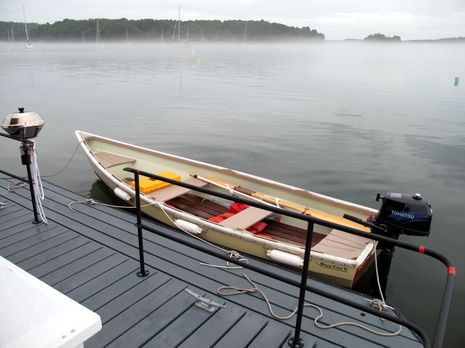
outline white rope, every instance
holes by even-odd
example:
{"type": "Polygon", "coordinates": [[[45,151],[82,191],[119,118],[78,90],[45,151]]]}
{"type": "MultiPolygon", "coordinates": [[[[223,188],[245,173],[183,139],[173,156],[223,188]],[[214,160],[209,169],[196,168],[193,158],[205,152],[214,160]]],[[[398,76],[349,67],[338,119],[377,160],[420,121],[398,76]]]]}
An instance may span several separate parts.
{"type": "MultiPolygon", "coordinates": [[[[243,256],[238,252],[234,250],[228,250],[223,248],[197,236],[186,230],[177,225],[169,215],[164,208],[163,203],[155,201],[152,203],[148,203],[140,206],[141,208],[149,206],[157,206],[166,216],[173,225],[183,232],[194,238],[199,240],[206,244],[218,249],[222,251],[228,255],[232,259],[236,259],[240,261],[248,263],[248,259],[243,256]]],[[[67,204],[68,208],[75,212],[77,211],[71,205],[78,204],[97,205],[114,208],[129,209],[135,209],[135,206],[126,206],[108,204],[96,201],[92,199],[86,199],[79,201],[73,201],[67,204]]],[[[240,269],[244,267],[240,266],[231,266],[229,262],[227,262],[226,265],[217,265],[205,263],[200,263],[201,265],[211,267],[229,269],[240,269]]]]}
{"type": "MultiPolygon", "coordinates": [[[[384,296],[381,287],[378,268],[377,255],[376,249],[375,248],[374,254],[375,272],[377,283],[379,293],[381,297],[381,299],[366,299],[364,300],[368,301],[371,306],[374,307],[378,308],[378,310],[382,312],[383,310],[390,309],[394,309],[393,307],[386,304],[384,296]]],[[[376,245],[373,241],[373,247],[376,245]]]]}
{"type": "MultiPolygon", "coordinates": [[[[257,287],[257,286],[246,274],[242,274],[252,286],[251,288],[241,288],[233,286],[224,286],[217,289],[217,293],[221,296],[230,296],[249,293],[251,294],[256,293],[260,294],[267,304],[270,314],[275,318],[279,320],[287,320],[293,317],[296,313],[298,309],[296,306],[290,313],[291,314],[281,316],[276,314],[273,310],[272,305],[264,291],[257,287]]],[[[347,321],[330,324],[322,324],[320,321],[324,314],[322,309],[317,305],[310,303],[304,303],[304,307],[310,307],[316,309],[319,313],[314,319],[314,325],[322,329],[328,329],[343,326],[355,326],[380,336],[394,336],[399,335],[402,329],[400,325],[398,330],[394,332],[388,332],[390,331],[383,332],[372,329],[365,325],[354,322],[347,321]]]]}
{"type": "Polygon", "coordinates": [[[42,202],[45,198],[43,186],[41,179],[39,168],[38,166],[37,155],[35,151],[35,144],[33,140],[32,142],[33,144],[31,152],[31,172],[33,184],[36,203],[37,211],[42,222],[48,224],[47,218],[46,218],[42,202]]]}
{"type": "Polygon", "coordinates": [[[65,170],[67,169],[71,162],[74,158],[78,149],[80,144],[86,140],[82,140],[78,142],[71,156],[65,166],[61,169],[51,174],[46,175],[42,175],[42,177],[47,178],[55,176],[61,173],[65,170]]]}
{"type": "MultiPolygon", "coordinates": [[[[127,205],[121,206],[123,205],[114,205],[95,201],[94,199],[84,199],[86,200],[77,201],[73,201],[67,204],[68,208],[72,210],[73,212],[77,212],[76,210],[72,208],[72,205],[76,204],[80,204],[95,205],[108,207],[112,208],[127,209],[134,209],[137,207],[135,206],[127,205]]],[[[141,208],[149,206],[154,205],[154,203],[148,203],[140,206],[142,207],[141,208]]]]}
{"type": "Polygon", "coordinates": [[[14,192],[15,190],[26,186],[26,183],[22,181],[18,181],[20,182],[12,183],[8,184],[7,186],[7,190],[10,192],[14,192]]]}

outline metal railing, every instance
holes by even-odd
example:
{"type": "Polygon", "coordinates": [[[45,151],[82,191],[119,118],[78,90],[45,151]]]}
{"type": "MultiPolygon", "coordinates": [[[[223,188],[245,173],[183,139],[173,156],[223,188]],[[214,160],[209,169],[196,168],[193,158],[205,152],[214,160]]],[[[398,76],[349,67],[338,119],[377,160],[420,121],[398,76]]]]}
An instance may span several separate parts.
{"type": "Polygon", "coordinates": [[[204,188],[177,181],[133,168],[128,167],[123,170],[134,174],[137,223],[140,260],[140,270],[137,275],[143,276],[149,273],[145,269],[142,230],[147,230],[218,258],[225,260],[299,288],[298,307],[295,326],[294,335],[289,341],[290,347],[302,347],[304,343],[301,337],[301,329],[306,290],[309,291],[398,324],[408,328],[417,334],[426,348],[431,346],[430,339],[423,329],[408,321],[393,315],[385,313],[342,297],[328,291],[306,284],[309,276],[308,267],[310,262],[311,244],[315,224],[320,225],[378,241],[401,248],[421,253],[437,259],[447,267],[447,277],[440,310],[437,320],[433,342],[433,347],[442,347],[445,336],[447,320],[449,314],[456,273],[455,267],[447,257],[437,252],[420,245],[415,245],[372,233],[365,233],[358,230],[303,214],[263,204],[259,202],[204,188]],[[253,265],[229,258],[228,256],[205,247],[185,240],[178,236],[157,230],[142,223],[141,215],[140,192],[139,178],[141,175],[206,194],[256,207],[275,213],[302,220],[307,222],[307,231],[304,255],[304,259],[300,282],[253,265]]]}

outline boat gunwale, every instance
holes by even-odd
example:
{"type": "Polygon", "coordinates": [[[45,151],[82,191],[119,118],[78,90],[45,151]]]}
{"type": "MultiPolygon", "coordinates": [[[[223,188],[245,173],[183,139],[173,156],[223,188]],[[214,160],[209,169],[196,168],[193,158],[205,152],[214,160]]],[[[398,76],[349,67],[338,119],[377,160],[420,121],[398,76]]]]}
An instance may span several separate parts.
{"type": "MultiPolygon", "coordinates": [[[[233,237],[245,240],[261,246],[268,249],[276,249],[300,256],[304,256],[304,248],[293,245],[285,242],[260,238],[245,230],[228,228],[183,211],[174,207],[163,204],[163,209],[158,208],[180,216],[184,219],[190,222],[203,225],[207,229],[225,233],[233,237]]],[[[101,140],[112,145],[123,145],[127,148],[134,148],[152,154],[161,154],[163,157],[181,159],[185,163],[190,163],[201,164],[208,168],[228,169],[225,168],[160,152],[121,142],[89,133],[76,130],[75,134],[78,139],[88,158],[99,171],[117,187],[134,196],[135,192],[131,187],[121,180],[113,175],[101,164],[96,159],[86,141],[87,137],[82,139],[81,134],[85,134],[94,139],[101,140]]],[[[337,263],[346,267],[357,268],[361,266],[366,259],[374,252],[375,248],[374,243],[368,243],[356,259],[347,259],[332,255],[326,254],[311,250],[311,256],[314,260],[332,262],[337,263]]],[[[162,204],[142,194],[141,199],[147,203],[154,203],[162,204]]],[[[157,204],[152,206],[157,209],[157,204]]],[[[249,174],[243,173],[247,176],[249,174]]]]}
{"type": "Polygon", "coordinates": [[[325,195],[272,180],[232,169],[204,162],[180,156],[146,148],[105,137],[82,131],[76,129],[75,133],[78,138],[78,140],[83,141],[94,139],[104,142],[111,145],[116,144],[121,146],[148,154],[160,156],[168,159],[180,161],[186,164],[193,164],[208,169],[213,169],[218,170],[225,174],[244,178],[258,184],[262,184],[272,188],[284,189],[300,196],[305,199],[314,199],[322,203],[333,204],[340,208],[349,207],[355,210],[359,213],[366,214],[376,214],[379,210],[365,206],[325,195]],[[81,134],[86,136],[82,138],[81,134]]]}

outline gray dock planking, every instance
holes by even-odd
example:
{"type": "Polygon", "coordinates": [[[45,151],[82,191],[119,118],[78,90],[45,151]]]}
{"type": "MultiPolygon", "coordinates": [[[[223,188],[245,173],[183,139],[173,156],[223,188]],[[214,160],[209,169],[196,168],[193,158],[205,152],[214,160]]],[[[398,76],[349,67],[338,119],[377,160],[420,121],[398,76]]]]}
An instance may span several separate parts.
{"type": "MultiPolygon", "coordinates": [[[[225,285],[251,287],[241,274],[246,273],[269,297],[278,315],[287,315],[297,304],[298,289],[249,270],[227,270],[201,266],[200,262],[223,265],[222,261],[175,242],[145,231],[145,259],[150,275],[142,278],[135,275],[139,268],[135,216],[125,211],[99,206],[73,205],[74,212],[67,207],[68,203],[85,199],[80,196],[49,183],[44,183],[46,199],[44,205],[49,224],[33,224],[29,191],[25,187],[9,193],[4,187],[13,180],[0,179],[0,200],[7,205],[0,212],[0,254],[48,284],[102,316],[103,329],[85,343],[86,347],[132,347],[136,346],[159,347],[287,347],[287,340],[292,337],[295,318],[281,322],[269,314],[265,301],[258,294],[223,297],[216,295],[216,289],[225,285]],[[186,292],[186,288],[226,306],[210,313],[193,305],[195,300],[186,292]]],[[[306,347],[418,347],[422,346],[410,331],[404,327],[400,336],[386,337],[372,334],[357,327],[345,326],[329,329],[319,329],[312,323],[318,312],[313,309],[306,309],[303,321],[302,334],[306,347]]],[[[320,306],[325,311],[321,322],[327,324],[345,321],[353,321],[380,331],[385,327],[394,332],[398,326],[313,293],[307,295],[307,300],[320,306]]],[[[364,298],[358,294],[311,280],[315,285],[364,304],[364,298]]],[[[300,275],[251,258],[253,263],[298,280],[300,275]]],[[[146,220],[147,225],[176,233],[180,233],[146,220]]]]}

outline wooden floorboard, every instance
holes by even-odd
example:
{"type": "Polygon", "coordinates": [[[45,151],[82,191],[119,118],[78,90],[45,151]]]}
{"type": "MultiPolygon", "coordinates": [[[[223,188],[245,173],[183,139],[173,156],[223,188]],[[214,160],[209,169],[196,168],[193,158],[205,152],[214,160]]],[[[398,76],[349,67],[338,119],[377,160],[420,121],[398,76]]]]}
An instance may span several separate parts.
{"type": "Polygon", "coordinates": [[[214,346],[229,330],[233,326],[247,313],[244,309],[237,307],[226,307],[218,309],[214,316],[207,319],[197,330],[195,335],[191,335],[184,340],[179,346],[184,348],[191,347],[209,347],[214,346]]]}
{"type": "Polygon", "coordinates": [[[266,325],[268,321],[264,318],[260,318],[258,319],[249,313],[246,313],[240,320],[233,325],[223,337],[219,340],[215,346],[220,347],[247,347],[259,334],[266,325]]]}
{"type": "Polygon", "coordinates": [[[90,309],[97,311],[98,309],[100,315],[103,316],[105,310],[109,313],[106,318],[111,318],[113,310],[107,308],[103,309],[101,308],[110,303],[114,308],[122,310],[130,305],[131,301],[136,297],[129,292],[133,289],[136,288],[138,284],[144,283],[143,286],[146,286],[146,293],[150,287],[156,287],[158,283],[152,284],[151,281],[158,282],[162,284],[168,280],[168,277],[154,277],[155,272],[152,269],[149,276],[143,278],[136,275],[136,272],[132,273],[117,279],[107,287],[92,294],[83,301],[81,303],[90,309]]]}
{"type": "Polygon", "coordinates": [[[153,338],[143,345],[147,347],[174,347],[178,346],[197,331],[208,319],[214,317],[214,313],[198,309],[195,305],[192,305],[192,301],[188,297],[187,302],[190,303],[190,307],[181,315],[179,316],[162,330],[155,334],[153,338]]]}
{"type": "Polygon", "coordinates": [[[154,329],[153,326],[160,322],[164,322],[171,319],[172,312],[178,310],[178,306],[171,306],[164,309],[170,311],[162,314],[158,313],[154,314],[154,312],[179,294],[185,288],[185,284],[172,279],[170,280],[136,302],[115,317],[108,321],[105,321],[106,318],[101,318],[107,327],[107,331],[102,331],[89,340],[89,345],[105,346],[118,339],[118,342],[128,342],[127,347],[131,345],[138,346],[137,342],[141,339],[135,332],[140,332],[139,329],[145,328],[145,335],[151,335],[154,329]]]}
{"type": "MultiPolygon", "coordinates": [[[[157,301],[152,300],[151,303],[158,306],[139,323],[135,325],[123,335],[110,344],[109,347],[127,347],[131,345],[138,346],[146,345],[148,341],[152,340],[157,341],[154,337],[160,334],[161,340],[166,339],[180,340],[172,336],[167,331],[165,336],[160,332],[164,332],[179,319],[184,317],[190,312],[195,311],[197,317],[189,316],[196,324],[202,322],[209,313],[194,306],[193,299],[191,295],[184,291],[185,287],[174,282],[168,288],[164,286],[159,293],[162,298],[157,297],[157,301]]],[[[162,345],[150,345],[156,347],[172,347],[177,344],[173,341],[172,345],[167,345],[160,343],[162,345]]]]}
{"type": "Polygon", "coordinates": [[[22,249],[19,251],[2,254],[10,259],[10,261],[15,263],[19,263],[33,257],[38,256],[52,248],[59,248],[66,243],[70,242],[71,243],[79,237],[75,232],[67,231],[61,234],[60,234],[28,248],[22,249]]]}
{"type": "MultiPolygon", "coordinates": [[[[199,261],[223,265],[222,261],[151,233],[145,232],[146,261],[150,276],[138,278],[138,249],[134,215],[99,206],[73,205],[74,213],[68,208],[67,204],[84,198],[54,185],[45,182],[46,194],[45,211],[50,224],[33,225],[29,192],[25,187],[9,193],[4,187],[8,180],[0,179],[0,200],[8,205],[0,211],[0,254],[100,315],[104,324],[103,329],[86,343],[86,347],[112,346],[117,347],[145,346],[150,347],[214,347],[263,347],[284,346],[293,332],[294,319],[282,322],[270,317],[264,300],[256,294],[223,298],[214,293],[218,287],[224,285],[249,286],[241,274],[245,272],[268,294],[276,311],[284,315],[297,304],[297,289],[248,270],[224,270],[201,266],[199,261]],[[225,303],[226,307],[210,313],[196,307],[194,298],[183,290],[188,287],[216,302],[225,303]]],[[[312,323],[317,311],[308,310],[303,319],[302,335],[308,347],[315,341],[319,347],[352,346],[388,346],[421,347],[408,330],[394,338],[375,336],[357,328],[346,327],[328,330],[320,330],[312,323]]],[[[359,311],[310,293],[308,299],[324,308],[325,314],[321,322],[328,323],[351,320],[379,329],[387,324],[370,315],[361,316],[359,311]]],[[[295,279],[299,278],[299,274],[251,258],[253,263],[295,279]]],[[[334,292],[364,304],[364,298],[334,287],[334,292]]],[[[173,231],[146,220],[146,224],[169,231],[173,231]]],[[[327,289],[332,287],[319,283],[314,283],[327,289]]]]}
{"type": "MultiPolygon", "coordinates": [[[[27,270],[44,264],[54,259],[67,254],[84,245],[85,245],[91,242],[89,240],[79,236],[75,236],[72,239],[61,242],[61,240],[58,241],[58,244],[54,244],[53,246],[45,248],[43,244],[41,249],[34,248],[32,251],[36,252],[31,255],[31,254],[21,261],[17,262],[16,264],[23,269],[27,270]]],[[[46,242],[51,242],[49,238],[46,242]]]]}
{"type": "Polygon", "coordinates": [[[138,265],[134,260],[126,258],[122,263],[115,265],[109,269],[99,275],[77,287],[70,291],[66,292],[67,296],[72,297],[75,301],[82,302],[90,297],[94,294],[110,286],[115,283],[117,279],[124,278],[129,275],[136,273],[138,265]]]}
{"type": "MultiPolygon", "coordinates": [[[[258,334],[248,346],[249,347],[288,347],[287,343],[289,339],[293,335],[293,331],[280,325],[276,325],[273,321],[269,321],[267,324],[258,334]]],[[[312,347],[313,344],[307,340],[305,343],[305,347],[312,347]]]]}

